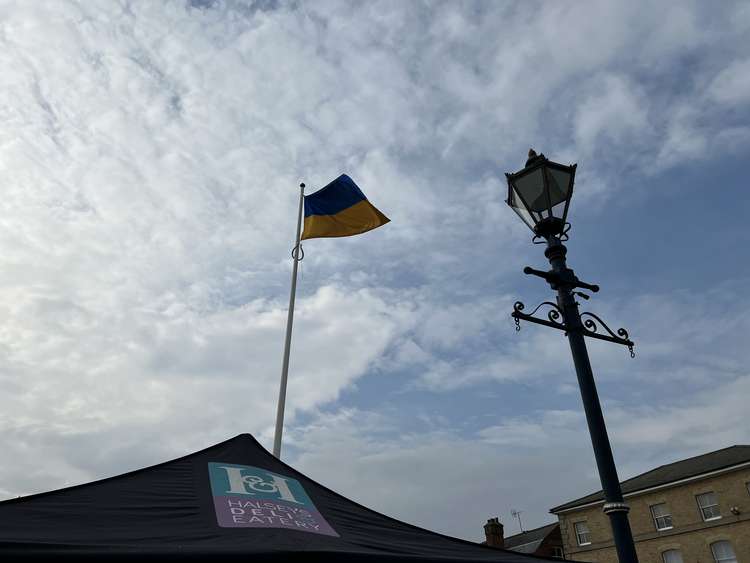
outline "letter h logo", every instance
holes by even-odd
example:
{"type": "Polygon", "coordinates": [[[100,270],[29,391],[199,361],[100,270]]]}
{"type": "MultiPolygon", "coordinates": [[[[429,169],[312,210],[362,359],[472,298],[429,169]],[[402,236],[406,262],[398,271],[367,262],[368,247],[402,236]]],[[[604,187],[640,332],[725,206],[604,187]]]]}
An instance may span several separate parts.
{"type": "Polygon", "coordinates": [[[238,494],[254,496],[258,493],[274,494],[278,494],[280,499],[299,504],[304,504],[297,500],[290,489],[287,479],[271,473],[264,472],[266,476],[270,476],[270,480],[266,480],[263,476],[248,474],[246,470],[239,467],[221,466],[220,469],[225,470],[229,484],[229,488],[225,494],[238,494]]]}

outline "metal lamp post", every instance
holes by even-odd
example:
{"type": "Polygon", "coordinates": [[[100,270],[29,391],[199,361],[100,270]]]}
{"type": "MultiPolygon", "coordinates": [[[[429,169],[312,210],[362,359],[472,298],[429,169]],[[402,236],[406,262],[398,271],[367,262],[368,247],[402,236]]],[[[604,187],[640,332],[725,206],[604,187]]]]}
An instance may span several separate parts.
{"type": "Polygon", "coordinates": [[[579,288],[598,293],[599,286],[580,281],[566,263],[567,250],[563,243],[568,240],[569,225],[566,221],[577,165],[565,166],[548,160],[531,149],[524,170],[506,175],[509,189],[507,202],[534,233],[534,243],[546,243],[545,255],[551,264],[550,271],[540,271],[526,266],[523,273],[542,277],[557,293],[557,303],[543,302],[529,314],[523,313],[524,304],[519,301],[515,303],[512,315],[516,323],[516,330],[520,330],[520,319],[564,331],[569,341],[605,500],[603,511],[610,519],[615,545],[620,563],[637,563],[637,556],[627,515],[629,508],[624,502],[587,351],[585,337],[595,338],[627,346],[632,356],[634,343],[629,339],[627,330],[620,328],[615,335],[599,317],[592,313],[580,312],[575,297],[589,299],[588,295],[575,290],[579,288]],[[549,307],[546,319],[533,316],[542,307],[549,307]]]}

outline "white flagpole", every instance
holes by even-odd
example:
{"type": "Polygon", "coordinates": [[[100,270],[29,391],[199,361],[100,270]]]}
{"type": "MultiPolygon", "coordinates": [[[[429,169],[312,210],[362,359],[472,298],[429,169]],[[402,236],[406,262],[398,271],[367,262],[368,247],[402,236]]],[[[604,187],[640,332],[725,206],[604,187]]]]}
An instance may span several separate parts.
{"type": "Polygon", "coordinates": [[[290,298],[288,312],[281,378],[280,385],[274,441],[273,451],[273,455],[280,459],[282,434],[283,430],[284,414],[290,354],[290,350],[297,280],[298,264],[301,259],[300,254],[300,246],[305,184],[301,182],[296,239],[296,243],[292,255],[294,260],[293,265],[290,298]]]}

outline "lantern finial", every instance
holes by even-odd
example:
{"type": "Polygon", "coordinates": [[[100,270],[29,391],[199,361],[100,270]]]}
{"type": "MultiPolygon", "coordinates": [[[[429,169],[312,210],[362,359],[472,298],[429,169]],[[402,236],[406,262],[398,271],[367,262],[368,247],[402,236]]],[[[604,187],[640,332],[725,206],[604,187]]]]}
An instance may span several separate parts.
{"type": "Polygon", "coordinates": [[[528,152],[528,158],[525,165],[527,167],[533,162],[537,159],[541,157],[543,158],[544,157],[543,153],[542,155],[538,155],[534,149],[530,148],[528,152]]]}

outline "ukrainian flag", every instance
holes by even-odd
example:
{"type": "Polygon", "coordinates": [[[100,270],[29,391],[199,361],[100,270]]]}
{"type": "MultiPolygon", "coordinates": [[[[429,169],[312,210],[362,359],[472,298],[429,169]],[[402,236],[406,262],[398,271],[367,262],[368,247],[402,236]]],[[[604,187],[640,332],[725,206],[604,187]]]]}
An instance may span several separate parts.
{"type": "Polygon", "coordinates": [[[318,191],[304,198],[304,229],[301,239],[350,236],[363,233],[388,223],[390,220],[370,203],[352,179],[346,175],[342,175],[318,191]]]}

